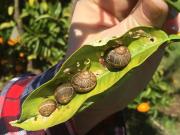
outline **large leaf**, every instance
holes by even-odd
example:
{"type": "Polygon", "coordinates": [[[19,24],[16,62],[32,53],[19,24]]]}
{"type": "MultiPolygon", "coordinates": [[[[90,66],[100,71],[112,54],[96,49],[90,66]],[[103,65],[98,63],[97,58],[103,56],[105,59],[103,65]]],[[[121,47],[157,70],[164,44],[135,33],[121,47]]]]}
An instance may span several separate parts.
{"type": "Polygon", "coordinates": [[[168,3],[178,11],[180,12],[180,0],[164,0],[168,3]]]}
{"type": "Polygon", "coordinates": [[[11,122],[12,125],[22,128],[26,130],[38,130],[47,128],[58,124],[66,121],[72,117],[81,107],[81,111],[87,107],[83,104],[89,98],[104,92],[106,91],[110,91],[112,86],[118,82],[119,84],[119,80],[123,78],[124,75],[134,68],[140,65],[149,57],[164,43],[170,40],[166,33],[160,30],[148,27],[139,27],[131,30],[121,37],[113,37],[109,39],[105,39],[91,43],[80,48],[65,61],[54,78],[42,85],[31,93],[24,102],[22,106],[22,111],[20,119],[16,121],[11,122]],[[78,94],[73,98],[71,102],[66,105],[60,107],[48,117],[42,117],[38,112],[38,108],[41,103],[49,98],[54,98],[53,95],[55,88],[61,83],[69,81],[71,77],[66,71],[70,70],[73,74],[79,70],[85,69],[84,68],[88,69],[94,73],[97,77],[97,85],[91,92],[84,94],[78,94]],[[128,66],[121,70],[122,71],[114,72],[110,71],[99,62],[99,60],[106,49],[118,43],[121,43],[125,45],[129,48],[132,58],[128,66]]]}

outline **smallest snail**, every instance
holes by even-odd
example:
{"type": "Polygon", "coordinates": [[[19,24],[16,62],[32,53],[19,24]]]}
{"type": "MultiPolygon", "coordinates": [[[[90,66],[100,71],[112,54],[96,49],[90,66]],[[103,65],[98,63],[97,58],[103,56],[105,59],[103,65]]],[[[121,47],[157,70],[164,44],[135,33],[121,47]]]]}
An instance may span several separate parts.
{"type": "Polygon", "coordinates": [[[69,103],[72,99],[74,95],[74,89],[70,83],[67,83],[63,84],[56,88],[54,95],[56,100],[61,104],[65,104],[69,103]]]}
{"type": "Polygon", "coordinates": [[[56,110],[57,106],[57,105],[56,101],[52,100],[53,99],[49,99],[41,103],[39,109],[39,114],[40,112],[41,116],[48,117],[49,116],[56,110]]]}
{"type": "Polygon", "coordinates": [[[129,49],[125,46],[120,46],[118,47],[113,49],[107,52],[104,59],[105,59],[105,62],[108,68],[113,69],[121,69],[128,65],[131,59],[131,55],[129,49]]]}
{"type": "Polygon", "coordinates": [[[79,72],[72,77],[71,82],[72,86],[74,87],[75,91],[81,93],[85,93],[90,91],[95,88],[96,84],[97,84],[97,80],[95,74],[90,71],[83,71],[79,72]]]}

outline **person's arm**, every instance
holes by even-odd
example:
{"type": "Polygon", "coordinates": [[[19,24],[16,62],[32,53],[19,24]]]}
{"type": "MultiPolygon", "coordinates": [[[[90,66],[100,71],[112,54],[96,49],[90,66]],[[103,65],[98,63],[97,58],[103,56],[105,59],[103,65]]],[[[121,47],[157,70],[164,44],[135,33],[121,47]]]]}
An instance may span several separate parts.
{"type": "MultiPolygon", "coordinates": [[[[78,48],[87,42],[107,37],[111,37],[116,35],[120,36],[121,35],[130,29],[137,26],[152,26],[162,28],[167,16],[168,12],[168,7],[166,3],[162,0],[125,0],[106,0],[106,3],[102,0],[78,0],[73,13],[71,25],[69,37],[69,45],[68,54],[70,54],[78,48]]],[[[164,52],[164,48],[161,48],[142,65],[135,70],[133,77],[128,80],[120,87],[116,87],[110,92],[101,99],[81,113],[77,114],[74,118],[79,135],[83,135],[85,134],[102,120],[127,106],[147,85],[156,69],[159,64],[164,52]]]]}
{"type": "MultiPolygon", "coordinates": [[[[94,40],[98,38],[102,38],[105,36],[112,36],[118,34],[122,34],[129,29],[133,27],[137,26],[137,23],[133,24],[133,22],[137,22],[141,25],[153,25],[161,27],[167,13],[167,5],[164,4],[165,7],[160,8],[162,14],[159,14],[160,16],[151,22],[144,20],[138,12],[142,12],[142,4],[140,7],[141,2],[146,0],[142,0],[135,6],[137,0],[106,0],[106,2],[103,0],[79,0],[76,4],[75,9],[73,13],[72,20],[69,37],[69,44],[68,51],[66,57],[70,55],[78,48],[83,44],[91,40],[94,40]],[[112,3],[116,6],[112,9],[112,3]],[[108,11],[115,11],[111,13],[108,11]],[[133,7],[135,9],[132,11],[133,7]],[[133,20],[135,18],[138,20],[133,20]]],[[[116,89],[112,91],[111,95],[106,96],[106,97],[94,105],[90,108],[74,117],[74,118],[79,135],[86,133],[95,125],[106,117],[119,110],[125,107],[139,92],[147,83],[150,79],[158,64],[162,55],[162,50],[153,57],[137,70],[136,76],[124,84],[121,89],[123,90],[119,93],[116,89]],[[130,91],[134,91],[134,93],[129,95],[128,92],[133,93],[130,91]],[[142,75],[146,74],[146,76],[142,75]],[[124,91],[128,93],[124,93],[124,91]]],[[[30,75],[22,77],[17,78],[13,80],[7,85],[3,91],[0,96],[0,135],[9,132],[17,132],[22,129],[11,127],[8,122],[15,120],[19,117],[20,114],[21,104],[28,95],[31,92],[42,84],[50,80],[55,74],[58,70],[62,63],[59,63],[53,67],[40,75],[30,75]]],[[[156,2],[160,2],[162,0],[148,0],[149,3],[153,2],[158,5],[156,2]]],[[[152,9],[153,13],[159,12],[152,9]]]]}

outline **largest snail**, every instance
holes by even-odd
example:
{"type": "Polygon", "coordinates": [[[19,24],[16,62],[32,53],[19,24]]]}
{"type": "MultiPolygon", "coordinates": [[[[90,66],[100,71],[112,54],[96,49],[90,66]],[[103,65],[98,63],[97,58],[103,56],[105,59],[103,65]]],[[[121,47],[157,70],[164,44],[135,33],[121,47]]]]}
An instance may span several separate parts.
{"type": "Polygon", "coordinates": [[[113,69],[121,69],[128,65],[128,63],[129,63],[131,59],[131,55],[129,49],[125,46],[121,46],[117,47],[107,52],[106,52],[105,56],[104,60],[105,58],[105,62],[108,68],[113,69]]]}

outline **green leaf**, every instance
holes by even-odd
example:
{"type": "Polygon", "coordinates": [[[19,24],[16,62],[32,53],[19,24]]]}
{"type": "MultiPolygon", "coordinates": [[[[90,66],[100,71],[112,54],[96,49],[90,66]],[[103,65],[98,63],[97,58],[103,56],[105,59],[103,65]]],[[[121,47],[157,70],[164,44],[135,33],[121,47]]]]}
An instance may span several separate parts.
{"type": "Polygon", "coordinates": [[[0,30],[1,30],[13,27],[15,26],[15,23],[12,21],[8,22],[4,22],[0,24],[0,30]]]}
{"type": "Polygon", "coordinates": [[[50,6],[50,11],[49,12],[53,17],[58,18],[59,18],[62,11],[62,7],[60,2],[56,2],[56,3],[50,6]]]}
{"type": "Polygon", "coordinates": [[[44,14],[42,15],[37,17],[35,21],[36,22],[42,19],[55,19],[53,17],[48,14],[44,14]]]}
{"type": "Polygon", "coordinates": [[[165,0],[165,1],[178,11],[180,12],[180,0],[165,0]]]}
{"type": "Polygon", "coordinates": [[[110,91],[112,86],[118,82],[119,85],[122,81],[124,76],[128,73],[134,68],[140,65],[158,49],[161,45],[170,40],[166,33],[160,30],[154,28],[146,27],[138,27],[131,30],[124,35],[120,37],[114,37],[107,39],[102,39],[102,40],[90,43],[87,45],[85,45],[79,49],[67,59],[54,77],[49,81],[45,83],[32,92],[25,100],[22,106],[22,112],[19,120],[11,122],[11,125],[22,128],[26,130],[31,130],[33,131],[43,129],[65,122],[77,113],[79,109],[84,110],[88,106],[94,103],[90,102],[86,104],[85,101],[90,98],[96,95],[98,96],[102,93],[106,91],[110,91]],[[93,72],[97,77],[97,85],[91,92],[84,94],[78,94],[73,98],[71,102],[66,105],[60,107],[48,117],[42,117],[38,112],[38,108],[41,103],[45,100],[54,98],[53,94],[55,89],[58,85],[58,84],[66,82],[72,77],[65,72],[63,72],[67,69],[71,69],[73,73],[76,73],[78,69],[76,66],[78,61],[80,64],[80,69],[83,69],[89,67],[89,70],[93,72]],[[125,68],[120,71],[116,72],[111,72],[99,62],[99,60],[106,49],[113,46],[117,44],[117,43],[121,43],[125,45],[129,48],[132,58],[129,64],[125,68]],[[89,61],[91,63],[88,65],[84,64],[85,61],[89,61]]]}
{"type": "Polygon", "coordinates": [[[169,36],[169,39],[175,41],[180,41],[180,34],[173,34],[169,36]]]}
{"type": "Polygon", "coordinates": [[[62,9],[61,7],[61,3],[59,2],[56,4],[57,6],[54,12],[54,14],[57,16],[55,17],[59,17],[60,14],[62,9]]]}

